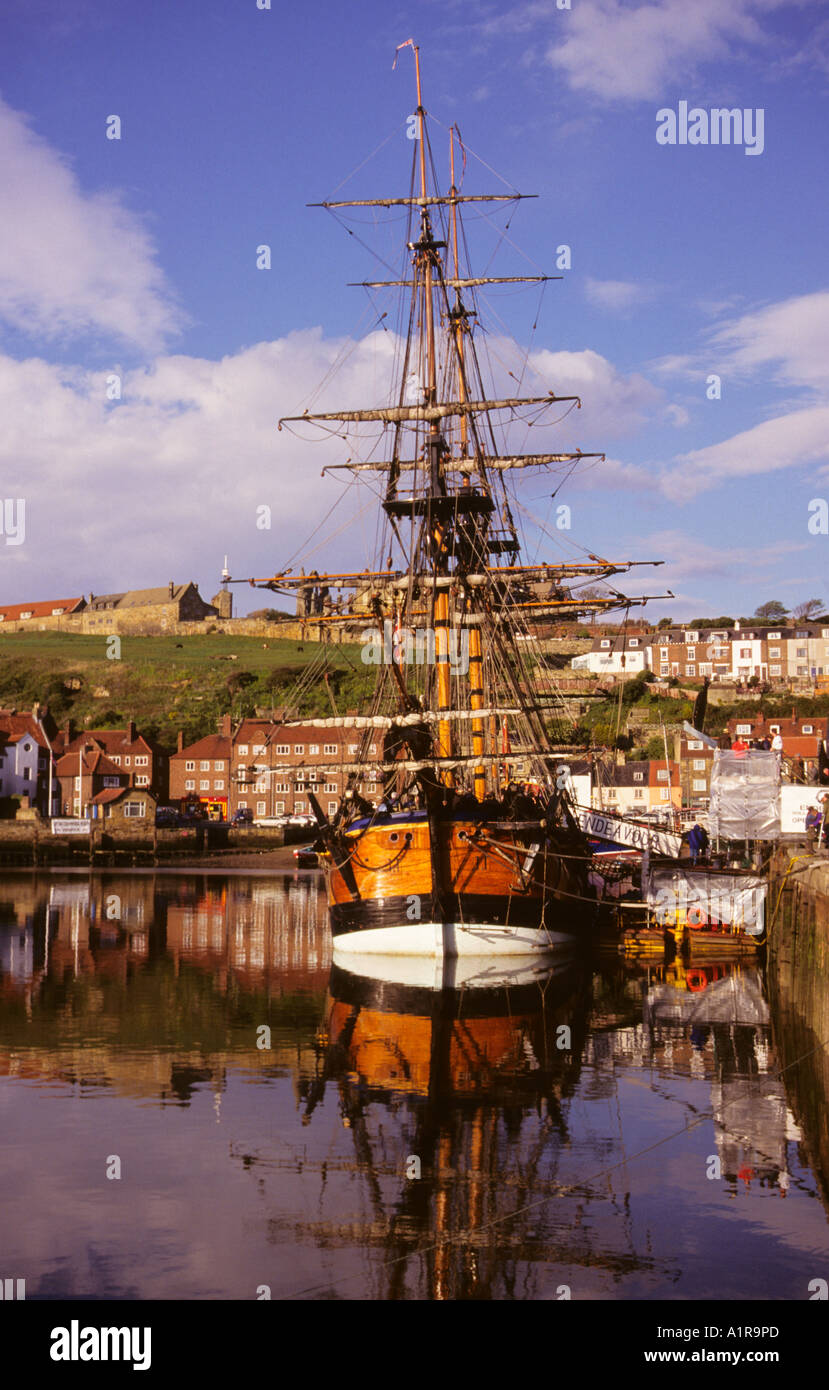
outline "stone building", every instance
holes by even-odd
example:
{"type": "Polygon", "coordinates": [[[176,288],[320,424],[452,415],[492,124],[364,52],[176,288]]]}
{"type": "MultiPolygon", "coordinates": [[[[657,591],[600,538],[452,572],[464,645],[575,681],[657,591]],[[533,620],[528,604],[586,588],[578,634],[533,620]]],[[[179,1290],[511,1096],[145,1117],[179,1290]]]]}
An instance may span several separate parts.
{"type": "Polygon", "coordinates": [[[177,623],[200,621],[219,616],[216,608],[202,599],[196,584],[191,581],[180,586],[171,581],[167,586],[103,595],[91,595],[82,616],[82,631],[88,633],[152,635],[175,630],[177,623]]]}

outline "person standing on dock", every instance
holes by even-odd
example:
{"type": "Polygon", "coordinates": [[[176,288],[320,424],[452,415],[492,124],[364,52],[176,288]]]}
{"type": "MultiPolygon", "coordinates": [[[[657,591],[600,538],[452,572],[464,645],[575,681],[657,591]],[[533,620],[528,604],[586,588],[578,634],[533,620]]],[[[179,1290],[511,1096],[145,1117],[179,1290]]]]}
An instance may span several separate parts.
{"type": "Polygon", "coordinates": [[[695,866],[700,855],[705,856],[709,842],[709,838],[707,833],[704,828],[696,822],[688,834],[688,841],[692,864],[695,866]]]}
{"type": "Polygon", "coordinates": [[[814,848],[818,840],[823,818],[821,812],[817,806],[812,806],[807,810],[805,821],[807,846],[810,851],[814,848]]]}

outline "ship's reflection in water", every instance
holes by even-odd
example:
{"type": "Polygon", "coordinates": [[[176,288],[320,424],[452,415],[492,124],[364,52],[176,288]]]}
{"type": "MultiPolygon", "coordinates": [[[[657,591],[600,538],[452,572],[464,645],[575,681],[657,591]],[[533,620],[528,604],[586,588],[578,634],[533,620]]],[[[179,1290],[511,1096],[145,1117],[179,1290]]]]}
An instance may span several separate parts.
{"type": "Polygon", "coordinates": [[[276,1297],[395,1298],[809,1298],[809,1283],[829,1270],[826,1068],[799,1061],[808,1032],[791,1000],[772,1019],[757,966],[653,966],[555,956],[505,962],[356,959],[332,966],[324,900],[315,875],[156,874],[9,875],[0,887],[0,1146],[6,1178],[0,1203],[9,1276],[26,1277],[28,1296],[254,1298],[263,1286],[276,1297]],[[117,1153],[124,1163],[121,1182],[104,1181],[104,1160],[117,1153]]]}

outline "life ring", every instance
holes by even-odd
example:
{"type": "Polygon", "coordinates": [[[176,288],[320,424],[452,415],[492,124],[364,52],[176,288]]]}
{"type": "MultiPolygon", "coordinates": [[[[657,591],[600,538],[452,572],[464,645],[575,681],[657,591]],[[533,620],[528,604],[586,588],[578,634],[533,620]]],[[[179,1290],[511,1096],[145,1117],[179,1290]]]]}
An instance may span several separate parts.
{"type": "Polygon", "coordinates": [[[704,970],[700,968],[695,968],[686,971],[685,980],[688,990],[692,992],[699,992],[705,989],[709,982],[704,970]]]}
{"type": "Polygon", "coordinates": [[[686,911],[686,925],[700,928],[706,920],[702,907],[697,903],[688,907],[686,911]]]}
{"type": "Polygon", "coordinates": [[[815,800],[820,803],[826,802],[829,798],[829,790],[816,793],[815,800]]]}

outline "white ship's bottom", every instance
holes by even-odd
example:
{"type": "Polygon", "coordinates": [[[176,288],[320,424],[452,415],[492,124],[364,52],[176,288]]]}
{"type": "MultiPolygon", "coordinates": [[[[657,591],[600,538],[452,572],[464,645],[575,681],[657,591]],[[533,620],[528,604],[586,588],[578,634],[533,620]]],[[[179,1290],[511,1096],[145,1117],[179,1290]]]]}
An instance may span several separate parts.
{"type": "Polygon", "coordinates": [[[554,948],[576,945],[577,933],[552,929],[479,923],[412,922],[385,927],[365,929],[336,935],[333,942],[334,956],[374,954],[389,956],[427,956],[445,958],[520,955],[547,952],[554,948]]]}

